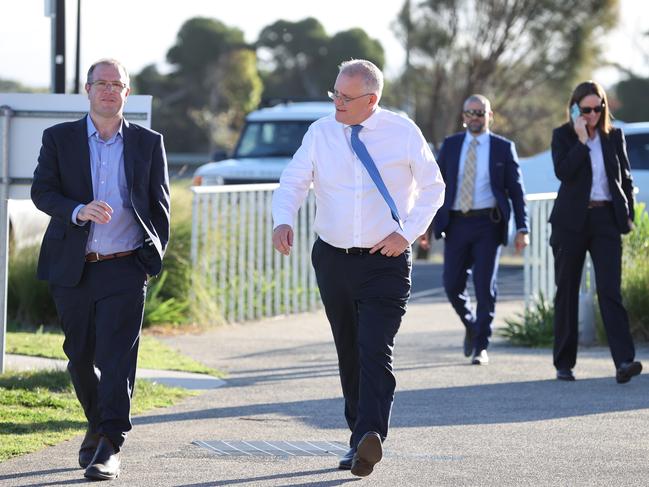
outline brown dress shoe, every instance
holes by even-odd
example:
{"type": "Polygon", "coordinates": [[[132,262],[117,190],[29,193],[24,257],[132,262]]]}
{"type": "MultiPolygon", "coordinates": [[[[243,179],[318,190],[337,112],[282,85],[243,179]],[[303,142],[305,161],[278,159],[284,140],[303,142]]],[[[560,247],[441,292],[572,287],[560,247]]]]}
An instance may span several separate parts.
{"type": "Polygon", "coordinates": [[[102,436],[94,456],[90,464],[83,475],[87,478],[98,480],[109,480],[116,479],[120,473],[120,454],[108,438],[102,436]]]}
{"type": "Polygon", "coordinates": [[[79,451],[79,463],[80,467],[85,469],[91,462],[94,456],[100,439],[100,434],[91,432],[89,428],[85,434],[84,438],[81,444],[79,451]]]}
{"type": "Polygon", "coordinates": [[[382,444],[381,439],[378,433],[370,431],[365,434],[361,439],[358,444],[356,452],[353,457],[351,469],[351,473],[356,476],[363,477],[367,476],[372,473],[374,467],[382,458],[382,444]]]}

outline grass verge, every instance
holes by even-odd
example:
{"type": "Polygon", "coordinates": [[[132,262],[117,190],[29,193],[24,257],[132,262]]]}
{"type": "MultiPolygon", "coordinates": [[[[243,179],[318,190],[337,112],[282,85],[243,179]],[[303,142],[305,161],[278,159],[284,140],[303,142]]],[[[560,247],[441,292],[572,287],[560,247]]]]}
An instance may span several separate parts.
{"type": "MultiPolygon", "coordinates": [[[[222,378],[222,373],[181,354],[152,336],[142,335],[138,360],[138,367],[151,369],[185,371],[210,375],[222,378]]],[[[34,356],[57,359],[66,359],[62,348],[63,340],[63,335],[59,333],[35,332],[7,332],[7,353],[34,356]]]]}
{"type": "MultiPolygon", "coordinates": [[[[67,371],[47,371],[6,373],[0,377],[0,461],[38,450],[71,438],[86,431],[86,421],[72,388],[67,371]]],[[[178,388],[173,388],[138,379],[134,393],[132,412],[138,414],[157,407],[166,407],[186,397],[197,394],[197,392],[178,388]]]]}

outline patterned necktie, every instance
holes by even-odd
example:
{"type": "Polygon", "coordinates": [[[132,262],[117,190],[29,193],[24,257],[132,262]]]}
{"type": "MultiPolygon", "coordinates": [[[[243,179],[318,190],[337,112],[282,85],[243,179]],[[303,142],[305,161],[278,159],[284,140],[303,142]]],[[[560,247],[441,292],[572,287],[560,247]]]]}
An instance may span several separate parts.
{"type": "Polygon", "coordinates": [[[469,146],[465,162],[461,188],[460,191],[459,207],[462,212],[465,213],[472,209],[473,203],[473,196],[475,184],[476,168],[476,161],[477,157],[476,152],[476,148],[479,143],[477,139],[474,136],[469,146]]]}
{"type": "Polygon", "coordinates": [[[361,161],[390,209],[392,217],[398,224],[400,229],[404,229],[396,206],[375,164],[364,143],[360,140],[358,135],[363,126],[361,125],[352,125],[351,141],[352,149],[361,161]]]}

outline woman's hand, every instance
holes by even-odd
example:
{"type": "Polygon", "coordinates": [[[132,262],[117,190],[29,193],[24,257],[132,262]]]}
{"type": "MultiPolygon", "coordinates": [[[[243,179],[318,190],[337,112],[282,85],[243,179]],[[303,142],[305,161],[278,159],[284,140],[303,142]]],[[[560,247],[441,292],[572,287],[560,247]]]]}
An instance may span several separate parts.
{"type": "Polygon", "coordinates": [[[574,129],[581,143],[585,145],[588,138],[588,133],[586,125],[587,125],[586,119],[582,116],[579,116],[574,123],[574,129]]]}

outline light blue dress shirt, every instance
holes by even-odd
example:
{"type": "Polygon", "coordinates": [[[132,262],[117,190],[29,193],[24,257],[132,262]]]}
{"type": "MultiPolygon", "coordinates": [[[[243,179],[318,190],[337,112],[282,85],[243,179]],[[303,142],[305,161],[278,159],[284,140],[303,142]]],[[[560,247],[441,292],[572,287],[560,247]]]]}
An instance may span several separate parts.
{"type": "MultiPolygon", "coordinates": [[[[106,202],[113,210],[111,219],[108,223],[100,225],[91,222],[86,249],[86,253],[98,253],[104,255],[132,250],[142,246],[144,233],[142,227],[138,222],[131,202],[125,174],[124,161],[123,126],[107,141],[102,140],[89,115],[87,115],[87,126],[91,171],[94,199],[106,202]]],[[[77,221],[77,214],[84,205],[79,205],[72,214],[72,222],[76,224],[86,224],[77,221]]]]}
{"type": "MultiPolygon", "coordinates": [[[[476,178],[474,187],[473,204],[472,209],[483,209],[496,207],[496,201],[491,188],[489,169],[490,133],[491,132],[487,131],[476,137],[478,144],[476,148],[476,178]]],[[[464,172],[464,167],[470,143],[473,139],[473,135],[467,131],[463,143],[459,161],[457,187],[458,189],[452,210],[459,210],[460,188],[462,187],[462,183],[464,172]]]]}

